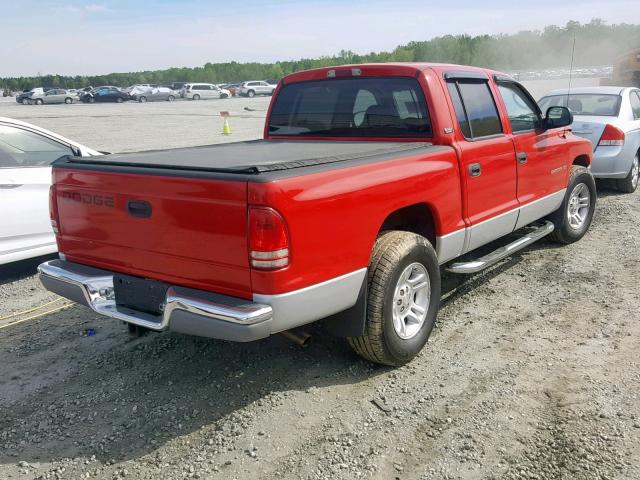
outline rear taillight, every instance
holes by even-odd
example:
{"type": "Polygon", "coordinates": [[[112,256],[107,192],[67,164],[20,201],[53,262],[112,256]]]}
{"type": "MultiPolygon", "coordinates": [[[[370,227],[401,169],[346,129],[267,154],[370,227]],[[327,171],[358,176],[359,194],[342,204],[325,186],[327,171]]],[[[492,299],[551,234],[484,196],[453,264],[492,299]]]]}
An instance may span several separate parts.
{"type": "Polygon", "coordinates": [[[618,128],[610,124],[607,124],[603,132],[599,141],[598,146],[623,146],[625,141],[625,133],[618,128]]]}
{"type": "Polygon", "coordinates": [[[286,224],[282,216],[274,209],[267,207],[250,207],[248,223],[249,231],[249,252],[251,267],[263,270],[273,270],[283,268],[289,265],[290,250],[289,247],[289,238],[286,224]]]}
{"type": "Polygon", "coordinates": [[[49,191],[49,208],[51,225],[54,232],[57,236],[60,232],[60,226],[58,210],[56,198],[56,190],[54,185],[51,185],[49,191]]]}

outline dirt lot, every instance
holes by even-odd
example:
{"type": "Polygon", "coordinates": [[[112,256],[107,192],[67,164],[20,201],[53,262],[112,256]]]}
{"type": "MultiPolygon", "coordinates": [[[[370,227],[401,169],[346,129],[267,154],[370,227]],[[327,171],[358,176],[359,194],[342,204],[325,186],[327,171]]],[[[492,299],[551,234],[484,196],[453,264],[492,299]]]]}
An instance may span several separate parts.
{"type": "MultiPolygon", "coordinates": [[[[119,479],[299,479],[577,479],[640,479],[640,376],[638,290],[640,279],[640,193],[625,196],[603,189],[592,229],[580,243],[565,247],[542,242],[483,273],[468,277],[444,276],[445,299],[434,334],[422,354],[408,366],[394,370],[370,365],[358,359],[343,341],[328,336],[320,324],[312,326],[313,341],[308,348],[299,348],[280,336],[249,344],[235,344],[164,333],[131,338],[123,325],[76,306],[0,330],[0,479],[119,479]]],[[[217,111],[225,100],[177,105],[174,113],[160,114],[172,105],[40,107],[42,117],[30,120],[94,146],[115,151],[130,150],[137,134],[147,139],[144,148],[159,148],[174,140],[178,147],[187,117],[207,139],[189,137],[190,144],[218,141],[221,120],[203,115],[208,110],[217,111]],[[158,139],[149,124],[176,121],[161,134],[177,136],[158,139]],[[122,117],[112,118],[112,108],[123,107],[122,117]]],[[[33,276],[36,260],[0,269],[0,328],[3,317],[56,299],[33,276]]],[[[0,115],[24,118],[37,108],[1,104],[0,115]]],[[[255,109],[269,100],[231,100],[225,108],[243,113],[245,105],[255,109]]],[[[256,124],[230,140],[260,135],[256,124]]]]}

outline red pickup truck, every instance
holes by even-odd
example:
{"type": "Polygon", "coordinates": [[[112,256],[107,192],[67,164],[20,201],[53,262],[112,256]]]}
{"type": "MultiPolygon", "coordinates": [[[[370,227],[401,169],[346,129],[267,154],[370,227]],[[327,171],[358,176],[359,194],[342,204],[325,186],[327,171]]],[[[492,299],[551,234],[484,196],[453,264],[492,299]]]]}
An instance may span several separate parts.
{"type": "Polygon", "coordinates": [[[564,107],[553,107],[543,114],[529,93],[509,76],[481,68],[436,64],[370,64],[318,69],[291,74],[281,81],[270,104],[263,140],[218,145],[87,158],[66,157],[54,163],[50,215],[61,256],[39,267],[42,283],[52,291],[134,326],[158,331],[166,330],[235,341],[252,341],[325,318],[331,331],[347,338],[356,352],[370,361],[391,365],[405,364],[419,352],[429,338],[439,306],[441,269],[468,274],[489,266],[548,234],[562,244],[579,240],[590,226],[596,201],[595,185],[589,169],[592,152],[591,143],[570,133],[571,113],[564,107]],[[477,248],[514,232],[514,241],[482,256],[473,253],[477,248]]]}

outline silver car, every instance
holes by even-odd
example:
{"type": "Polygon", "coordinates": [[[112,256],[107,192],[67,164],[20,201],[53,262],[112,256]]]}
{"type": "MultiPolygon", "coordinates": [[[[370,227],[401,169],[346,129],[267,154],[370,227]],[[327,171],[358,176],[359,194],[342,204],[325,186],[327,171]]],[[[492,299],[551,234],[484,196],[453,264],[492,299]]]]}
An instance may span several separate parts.
{"type": "Polygon", "coordinates": [[[151,87],[147,89],[139,88],[133,89],[130,93],[132,99],[141,103],[157,101],[167,101],[171,102],[174,101],[177,95],[173,90],[165,87],[151,87]]]}
{"type": "Polygon", "coordinates": [[[543,111],[552,106],[567,106],[575,116],[572,126],[573,133],[588,139],[593,143],[594,156],[591,168],[595,178],[614,179],[617,189],[623,192],[632,193],[637,189],[639,174],[640,137],[640,89],[629,87],[608,87],[610,86],[574,88],[567,96],[567,89],[551,91],[539,100],[539,105],[543,111]]]}
{"type": "Polygon", "coordinates": [[[37,105],[48,104],[59,104],[63,103],[70,104],[79,99],[77,95],[64,89],[53,89],[42,93],[33,93],[28,103],[37,105]]]}
{"type": "Polygon", "coordinates": [[[273,95],[277,85],[270,84],[265,81],[249,81],[242,84],[239,90],[239,94],[242,96],[253,97],[257,95],[273,95]]]}

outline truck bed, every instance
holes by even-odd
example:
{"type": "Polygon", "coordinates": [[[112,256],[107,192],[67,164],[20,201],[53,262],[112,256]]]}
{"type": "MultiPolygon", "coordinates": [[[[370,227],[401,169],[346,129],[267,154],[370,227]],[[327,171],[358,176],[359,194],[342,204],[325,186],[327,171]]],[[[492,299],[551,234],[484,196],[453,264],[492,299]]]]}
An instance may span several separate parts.
{"type": "Polygon", "coordinates": [[[258,140],[252,141],[184,148],[109,155],[89,158],[65,157],[54,164],[58,166],[87,169],[130,171],[134,169],[145,168],[147,173],[154,169],[169,170],[234,174],[256,175],[261,173],[293,170],[303,167],[315,167],[334,164],[382,161],[408,154],[412,155],[443,148],[433,146],[429,143],[403,142],[393,142],[315,141],[258,140]]]}

